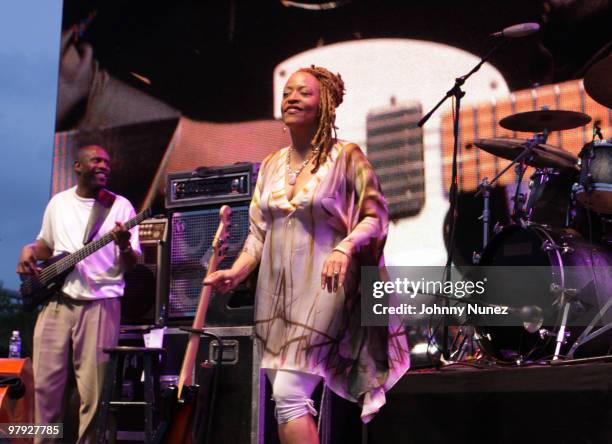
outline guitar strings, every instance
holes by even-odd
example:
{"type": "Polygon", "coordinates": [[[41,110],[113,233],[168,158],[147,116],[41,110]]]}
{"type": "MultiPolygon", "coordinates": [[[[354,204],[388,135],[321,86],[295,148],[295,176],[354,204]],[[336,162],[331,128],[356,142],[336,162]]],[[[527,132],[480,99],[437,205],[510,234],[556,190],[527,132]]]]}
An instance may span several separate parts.
{"type": "MultiPolygon", "coordinates": [[[[59,261],[46,267],[39,275],[39,280],[44,284],[56,275],[65,271],[106,244],[112,240],[112,233],[107,233],[101,238],[86,245],[76,252],[59,260],[59,261]]],[[[148,215],[148,210],[146,210],[136,216],[125,224],[125,225],[128,230],[134,227],[144,220],[148,215]]]]}

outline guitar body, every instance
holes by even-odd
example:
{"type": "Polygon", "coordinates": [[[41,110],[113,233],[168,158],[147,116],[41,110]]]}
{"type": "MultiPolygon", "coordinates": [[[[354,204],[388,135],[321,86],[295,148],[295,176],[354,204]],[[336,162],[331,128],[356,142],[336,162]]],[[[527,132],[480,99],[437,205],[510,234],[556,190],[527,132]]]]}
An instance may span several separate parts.
{"type": "MultiPolygon", "coordinates": [[[[184,399],[178,400],[174,391],[169,410],[171,420],[164,437],[164,443],[169,444],[179,443],[180,444],[192,444],[193,440],[194,416],[196,408],[195,399],[184,399]]],[[[194,393],[197,391],[196,387],[188,387],[189,391],[194,393]]],[[[178,392],[178,387],[174,389],[178,392]]]]}
{"type": "MultiPolygon", "coordinates": [[[[21,281],[20,292],[23,303],[23,309],[26,311],[31,311],[35,309],[37,305],[44,303],[60,290],[66,278],[73,269],[72,267],[62,272],[57,274],[47,282],[43,283],[39,278],[39,275],[29,274],[31,275],[21,275],[21,281]]],[[[62,253],[38,264],[41,269],[40,274],[59,261],[69,255],[69,253],[62,253]]]]}
{"type": "MultiPolygon", "coordinates": [[[[89,243],[77,251],[72,253],[61,253],[40,264],[42,268],[36,275],[32,274],[24,274],[20,275],[22,282],[20,288],[20,292],[23,302],[23,309],[26,311],[31,311],[35,309],[37,305],[42,304],[60,290],[67,275],[73,270],[75,265],[101,248],[113,241],[112,233],[108,233],[95,241],[89,243]]],[[[125,222],[124,225],[128,230],[139,224],[151,215],[151,209],[149,208],[143,211],[130,220],[125,222]]]]}

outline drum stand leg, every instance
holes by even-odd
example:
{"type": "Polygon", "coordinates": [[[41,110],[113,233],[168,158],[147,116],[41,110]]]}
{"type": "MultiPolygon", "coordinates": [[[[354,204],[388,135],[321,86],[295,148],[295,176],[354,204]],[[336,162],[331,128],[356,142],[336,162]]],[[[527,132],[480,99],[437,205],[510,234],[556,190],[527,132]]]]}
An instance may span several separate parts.
{"type": "Polygon", "coordinates": [[[567,322],[570,306],[569,302],[565,302],[563,310],[562,318],[560,323],[560,327],[557,335],[556,342],[555,351],[552,360],[554,361],[559,359],[561,348],[564,343],[566,339],[565,333],[567,322]]]}
{"type": "Polygon", "coordinates": [[[612,304],[612,298],[610,298],[590,323],[576,340],[570,349],[568,353],[568,358],[572,359],[577,348],[587,342],[604,333],[612,328],[612,323],[608,323],[607,325],[601,327],[592,333],[591,332],[595,326],[608,310],[612,304]]]}

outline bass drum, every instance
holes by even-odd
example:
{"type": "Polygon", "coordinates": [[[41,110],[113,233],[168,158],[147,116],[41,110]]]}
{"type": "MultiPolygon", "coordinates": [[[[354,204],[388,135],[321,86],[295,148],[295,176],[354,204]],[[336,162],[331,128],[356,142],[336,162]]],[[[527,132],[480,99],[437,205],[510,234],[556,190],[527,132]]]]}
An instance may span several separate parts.
{"type": "MultiPolygon", "coordinates": [[[[562,308],[558,303],[559,293],[551,291],[552,287],[571,289],[570,320],[573,314],[587,306],[604,306],[612,296],[612,253],[607,247],[591,244],[575,230],[565,228],[553,229],[535,224],[525,226],[517,225],[509,226],[496,235],[485,248],[478,266],[511,267],[544,267],[537,270],[545,272],[543,277],[541,272],[530,283],[529,294],[529,304],[542,308],[544,321],[542,330],[531,333],[522,327],[477,327],[481,345],[487,355],[503,361],[528,361],[549,359],[554,355],[557,334],[560,324],[562,308]]],[[[572,346],[581,335],[588,323],[595,318],[594,316],[580,326],[569,326],[566,331],[567,338],[561,350],[561,356],[571,351],[574,358],[609,354],[612,343],[612,329],[586,342],[577,348],[572,346]]],[[[507,279],[507,282],[492,285],[488,282],[485,302],[519,308],[526,304],[517,300],[526,293],[525,282],[520,279],[507,279]]],[[[612,311],[611,307],[598,325],[611,323],[612,311]]],[[[513,325],[520,325],[520,320],[513,325]]]]}

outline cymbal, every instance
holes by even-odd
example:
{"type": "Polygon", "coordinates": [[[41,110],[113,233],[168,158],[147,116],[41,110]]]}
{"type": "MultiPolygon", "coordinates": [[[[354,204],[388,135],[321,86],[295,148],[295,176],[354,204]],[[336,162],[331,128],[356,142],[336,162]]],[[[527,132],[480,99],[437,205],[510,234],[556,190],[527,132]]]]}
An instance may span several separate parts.
{"type": "MultiPolygon", "coordinates": [[[[577,156],[560,148],[547,144],[538,144],[532,150],[525,163],[531,166],[541,168],[551,167],[559,169],[576,168],[576,164],[578,160],[577,156]]],[[[473,142],[474,145],[494,155],[505,159],[512,160],[516,158],[522,152],[525,147],[526,139],[500,137],[496,138],[478,139],[473,142]]]]}
{"type": "Polygon", "coordinates": [[[609,56],[599,61],[589,69],[584,79],[584,87],[589,96],[599,103],[609,108],[612,108],[612,86],[611,82],[612,76],[612,55],[609,56]]]}
{"type": "Polygon", "coordinates": [[[539,111],[532,111],[519,113],[508,116],[502,119],[499,123],[502,127],[512,131],[531,132],[540,132],[545,130],[554,131],[570,129],[585,125],[591,121],[591,117],[586,114],[578,112],[561,110],[541,110],[539,111]]]}

